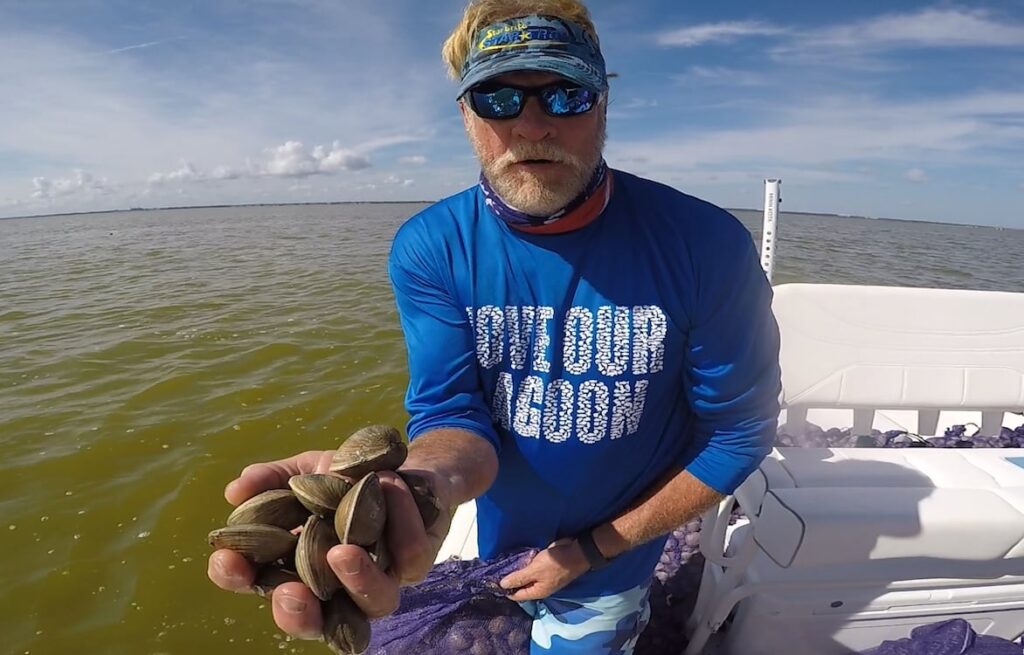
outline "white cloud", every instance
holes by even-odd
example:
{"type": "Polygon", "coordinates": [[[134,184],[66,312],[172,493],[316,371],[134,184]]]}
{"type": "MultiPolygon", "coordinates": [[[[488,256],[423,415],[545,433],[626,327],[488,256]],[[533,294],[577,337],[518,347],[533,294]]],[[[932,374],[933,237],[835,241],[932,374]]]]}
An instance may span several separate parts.
{"type": "Polygon", "coordinates": [[[305,152],[302,143],[297,141],[289,141],[282,145],[268,150],[269,158],[264,164],[258,164],[257,170],[266,175],[288,177],[303,177],[319,172],[320,162],[324,157],[323,149],[313,151],[319,154],[319,158],[305,152]]]}
{"type": "Polygon", "coordinates": [[[865,70],[889,70],[900,66],[899,62],[885,62],[876,56],[881,53],[903,49],[926,48],[1018,48],[1024,45],[1024,22],[1010,20],[991,11],[954,8],[930,8],[912,12],[892,13],[814,30],[794,31],[783,41],[770,50],[771,56],[778,61],[787,62],[801,61],[813,63],[828,61],[832,67],[842,66],[861,68],[865,70]]]}
{"type": "Polygon", "coordinates": [[[214,168],[209,175],[210,179],[219,180],[230,180],[237,179],[243,176],[243,172],[232,168],[228,166],[221,165],[214,168]]]}
{"type": "Polygon", "coordinates": [[[741,69],[725,67],[708,67],[695,65],[690,67],[686,73],[672,76],[675,81],[684,84],[690,84],[694,83],[727,85],[731,87],[755,87],[769,85],[769,80],[765,75],[741,69]]]}
{"type": "Polygon", "coordinates": [[[661,32],[656,35],[656,42],[660,45],[666,46],[693,47],[709,43],[729,43],[744,37],[757,36],[775,36],[787,33],[787,29],[767,23],[756,21],[735,21],[731,22],[708,23],[661,32]]]}
{"type": "Polygon", "coordinates": [[[633,97],[620,102],[613,98],[609,105],[607,115],[609,119],[618,120],[632,119],[643,113],[644,110],[655,108],[659,106],[659,100],[633,97]]]}
{"type": "Polygon", "coordinates": [[[803,30],[755,20],[708,23],[664,31],[656,35],[656,43],[665,46],[692,47],[713,43],[728,43],[750,37],[786,37],[785,42],[772,49],[774,55],[789,55],[808,51],[817,52],[836,49],[867,50],[919,47],[941,48],[962,47],[1019,47],[1024,45],[1024,23],[1010,21],[988,9],[926,8],[918,11],[886,14],[867,19],[810,30],[803,30]]]}
{"type": "Polygon", "coordinates": [[[1024,135],[1000,123],[1009,116],[1024,122],[1024,93],[980,93],[946,99],[899,102],[843,96],[819,98],[816,102],[780,105],[759,117],[760,124],[742,128],[670,132],[651,138],[609,143],[615,157],[645,158],[648,171],[665,173],[711,166],[747,170],[756,162],[775,169],[784,166],[808,168],[827,165],[862,166],[864,161],[913,164],[926,156],[932,161],[962,165],[980,163],[1006,167],[1016,165],[1012,155],[999,153],[1024,151],[1024,135]]]}
{"type": "Polygon", "coordinates": [[[86,171],[76,169],[71,176],[53,179],[40,176],[32,178],[33,191],[31,198],[48,201],[61,197],[83,194],[108,194],[112,190],[105,178],[98,178],[86,171]]]}
{"type": "MultiPolygon", "coordinates": [[[[44,197],[65,199],[60,208],[69,211],[124,206],[131,202],[129,194],[188,186],[187,195],[196,203],[242,202],[267,188],[247,180],[264,176],[290,178],[367,168],[372,151],[432,138],[443,123],[438,114],[450,92],[436,63],[408,57],[398,49],[389,51],[369,65],[354,55],[389,31],[389,19],[379,15],[372,30],[340,41],[326,29],[315,36],[324,40],[307,45],[322,50],[323,61],[313,61],[270,38],[250,39],[221,48],[200,47],[200,39],[190,37],[155,74],[148,58],[119,56],[66,28],[52,37],[47,30],[10,32],[8,24],[0,25],[0,77],[13,92],[5,95],[0,107],[0,152],[13,153],[20,167],[0,177],[0,197],[21,198],[41,208],[44,197]],[[57,181],[74,169],[88,170],[95,180],[111,180],[112,195],[91,204],[82,193],[65,193],[57,181]],[[325,143],[319,151],[260,153],[267,144],[325,143]],[[403,103],[379,103],[378,97],[400,97],[403,103]],[[236,185],[204,184],[216,180],[240,180],[236,185]],[[33,196],[28,181],[40,177],[33,196]],[[334,139],[352,146],[327,145],[334,139]]],[[[284,16],[295,38],[312,39],[308,21],[297,13],[284,16]]],[[[156,50],[157,40],[124,47],[156,50]]]]}
{"type": "Polygon", "coordinates": [[[105,51],[105,54],[114,54],[134,50],[147,48],[182,39],[183,37],[175,37],[177,38],[140,43],[113,49],[105,51]]]}
{"type": "Polygon", "coordinates": [[[168,173],[154,173],[148,179],[149,185],[159,185],[169,183],[177,183],[188,182],[205,179],[204,175],[198,171],[192,163],[187,161],[182,161],[181,166],[177,169],[168,173]]]}
{"type": "Polygon", "coordinates": [[[403,179],[393,174],[388,176],[383,181],[388,184],[395,185],[403,187],[410,187],[414,185],[415,181],[411,179],[403,179]]]}
{"type": "Polygon", "coordinates": [[[928,182],[928,177],[925,171],[919,168],[911,168],[905,172],[904,176],[906,180],[918,184],[928,182]]]}
{"type": "Polygon", "coordinates": [[[328,174],[340,171],[354,171],[368,168],[372,165],[368,156],[350,149],[343,148],[337,140],[330,146],[316,145],[308,152],[301,141],[289,141],[281,145],[264,150],[265,158],[259,161],[246,160],[246,168],[240,169],[220,164],[207,174],[188,161],[182,161],[179,169],[166,173],[153,173],[147,180],[150,186],[173,184],[266,177],[301,178],[319,174],[328,174]]]}
{"type": "Polygon", "coordinates": [[[20,208],[26,204],[23,200],[9,198],[5,198],[3,202],[0,202],[0,209],[8,210],[12,210],[20,208]]]}
{"type": "Polygon", "coordinates": [[[652,99],[638,98],[634,97],[629,99],[618,108],[625,110],[631,110],[652,108],[657,107],[659,103],[656,99],[652,99]]]}
{"type": "Polygon", "coordinates": [[[400,164],[411,165],[422,165],[426,164],[428,160],[426,156],[420,155],[414,155],[412,156],[407,156],[399,158],[398,161],[400,164]]]}
{"type": "Polygon", "coordinates": [[[320,144],[307,153],[301,141],[289,141],[284,144],[268,150],[269,157],[265,161],[256,164],[253,173],[257,176],[301,177],[322,173],[327,173],[342,170],[357,170],[370,167],[371,163],[367,157],[341,147],[338,141],[334,142],[330,150],[320,144]]]}
{"type": "Polygon", "coordinates": [[[885,15],[852,24],[832,27],[806,35],[805,44],[823,47],[862,47],[869,46],[892,47],[960,47],[968,46],[991,47],[1012,47],[1024,45],[1024,24],[1008,22],[985,10],[947,9],[925,9],[917,12],[885,15]]]}
{"type": "Polygon", "coordinates": [[[319,162],[319,172],[330,172],[340,170],[358,170],[367,168],[372,165],[367,156],[341,147],[338,141],[334,141],[330,152],[323,146],[316,146],[312,152],[313,158],[319,162]]]}

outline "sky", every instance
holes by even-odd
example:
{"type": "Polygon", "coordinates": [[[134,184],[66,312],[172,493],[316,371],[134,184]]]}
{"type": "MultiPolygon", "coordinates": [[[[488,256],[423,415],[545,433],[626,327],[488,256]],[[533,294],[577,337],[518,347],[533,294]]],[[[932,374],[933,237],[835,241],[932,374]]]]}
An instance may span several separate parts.
{"type": "MultiPolygon", "coordinates": [[[[455,86],[442,65],[439,48],[461,15],[465,0],[0,0],[0,217],[141,207],[292,202],[437,200],[473,185],[480,173],[455,105],[455,86]]],[[[666,0],[593,0],[589,4],[612,78],[605,155],[609,164],[729,208],[761,208],[765,178],[782,178],[782,211],[804,211],[1024,228],[1024,0],[962,2],[777,0],[773,2],[666,0]]]]}

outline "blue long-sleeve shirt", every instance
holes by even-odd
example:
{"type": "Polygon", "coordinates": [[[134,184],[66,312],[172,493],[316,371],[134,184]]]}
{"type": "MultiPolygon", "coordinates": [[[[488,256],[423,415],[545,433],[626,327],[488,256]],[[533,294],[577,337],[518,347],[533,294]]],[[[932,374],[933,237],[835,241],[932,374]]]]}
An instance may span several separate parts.
{"type": "MultiPolygon", "coordinates": [[[[545,547],[557,538],[576,535],[621,513],[671,467],[678,465],[718,492],[730,494],[769,452],[779,410],[778,328],[771,312],[772,288],[761,270],[749,232],[728,212],[663,185],[614,170],[614,192],[603,214],[580,229],[562,234],[528,234],[510,227],[487,209],[478,186],[446,199],[410,218],[396,233],[388,265],[407,346],[410,381],[406,397],[409,440],[438,427],[469,429],[493,445],[500,459],[497,480],[477,502],[480,553],[487,558],[518,546],[545,547]]],[[[606,568],[584,574],[559,593],[560,597],[579,598],[623,591],[649,578],[664,546],[663,537],[621,554],[606,568]]]]}

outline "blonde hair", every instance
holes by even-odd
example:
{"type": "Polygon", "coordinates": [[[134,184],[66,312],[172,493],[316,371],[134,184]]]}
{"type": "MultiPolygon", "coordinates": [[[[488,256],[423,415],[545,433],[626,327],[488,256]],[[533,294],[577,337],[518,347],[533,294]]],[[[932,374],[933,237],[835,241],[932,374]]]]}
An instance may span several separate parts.
{"type": "Polygon", "coordinates": [[[458,24],[442,46],[442,58],[448,69],[448,73],[451,78],[457,80],[461,78],[461,69],[469,54],[472,43],[478,31],[489,24],[508,19],[532,14],[547,15],[574,22],[579,25],[599,44],[598,38],[588,10],[579,0],[471,0],[458,24]]]}

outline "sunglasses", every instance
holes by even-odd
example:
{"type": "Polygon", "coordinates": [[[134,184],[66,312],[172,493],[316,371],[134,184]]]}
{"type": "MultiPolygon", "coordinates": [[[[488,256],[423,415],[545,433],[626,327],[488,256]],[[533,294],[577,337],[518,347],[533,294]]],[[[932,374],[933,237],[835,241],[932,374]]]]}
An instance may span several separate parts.
{"type": "Polygon", "coordinates": [[[540,87],[524,87],[507,84],[488,82],[474,86],[466,92],[469,103],[475,113],[482,118],[500,120],[516,118],[520,115],[529,97],[537,97],[545,113],[555,117],[567,117],[581,115],[590,111],[598,102],[600,95],[599,91],[565,82],[558,82],[540,87]]]}

